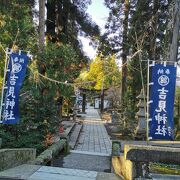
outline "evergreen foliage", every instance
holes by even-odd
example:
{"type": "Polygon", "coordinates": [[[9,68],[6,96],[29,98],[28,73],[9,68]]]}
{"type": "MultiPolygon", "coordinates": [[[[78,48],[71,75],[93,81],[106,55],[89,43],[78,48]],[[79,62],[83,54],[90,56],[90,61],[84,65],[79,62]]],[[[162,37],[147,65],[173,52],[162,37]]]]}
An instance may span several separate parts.
{"type": "Polygon", "coordinates": [[[89,71],[85,70],[86,69],[82,70],[82,71],[78,79],[77,78],[77,82],[87,82],[89,81],[93,83],[85,84],[84,83],[84,88],[98,90],[107,89],[111,87],[115,87],[120,86],[120,81],[121,75],[118,67],[116,63],[115,56],[112,56],[104,57],[100,55],[99,55],[91,62],[90,66],[89,71]]]}
{"type": "Polygon", "coordinates": [[[52,41],[53,42],[60,42],[70,44],[76,51],[80,57],[83,57],[82,46],[78,39],[78,35],[82,35],[87,36],[94,40],[98,38],[100,33],[99,28],[96,24],[92,22],[91,18],[89,16],[86,12],[87,7],[91,2],[91,0],[84,0],[86,1],[78,0],[72,0],[74,1],[66,0],[61,0],[57,1],[53,0],[48,0],[47,3],[47,33],[48,39],[52,41]]]}
{"type": "Polygon", "coordinates": [[[169,10],[171,5],[171,1],[151,0],[146,1],[142,0],[135,0],[131,1],[129,0],[119,1],[105,0],[105,4],[110,10],[109,17],[107,21],[106,27],[106,31],[102,38],[101,43],[99,50],[105,55],[112,52],[117,54],[123,63],[127,63],[127,70],[123,65],[122,72],[122,92],[123,106],[127,107],[133,111],[135,111],[136,97],[139,93],[142,86],[142,76],[143,80],[144,86],[146,86],[147,62],[141,62],[141,60],[154,59],[167,60],[167,54],[169,46],[169,40],[170,36],[169,31],[170,31],[169,22],[170,17],[169,10]]]}
{"type": "Polygon", "coordinates": [[[3,147],[36,147],[39,154],[45,147],[46,134],[55,134],[58,130],[59,123],[62,119],[59,116],[58,102],[57,101],[59,97],[64,97],[63,106],[69,108],[73,102],[71,96],[74,90],[72,87],[64,82],[73,83],[79,74],[81,69],[85,66],[88,61],[88,58],[84,56],[81,45],[78,39],[79,32],[96,39],[99,35],[99,29],[97,25],[93,23],[85,11],[90,2],[91,1],[68,1],[62,0],[60,1],[48,0],[47,5],[47,31],[46,35],[47,39],[46,45],[43,51],[39,51],[38,36],[37,26],[34,22],[33,17],[38,17],[34,9],[35,1],[21,1],[17,0],[7,1],[0,1],[0,57],[0,82],[2,86],[5,51],[4,51],[6,47],[17,49],[30,50],[34,60],[29,62],[28,69],[24,83],[20,93],[20,111],[21,117],[20,124],[16,125],[1,125],[0,135],[3,139],[3,147]],[[57,81],[62,82],[63,83],[54,83],[57,81]]]}
{"type": "Polygon", "coordinates": [[[6,46],[8,48],[30,50],[34,57],[28,66],[28,70],[20,95],[20,105],[21,119],[20,124],[14,126],[8,125],[0,125],[0,135],[3,139],[3,147],[37,147],[39,154],[45,147],[45,140],[47,133],[54,134],[61,120],[59,116],[57,101],[59,97],[63,97],[64,107],[69,108],[73,102],[71,96],[74,90],[74,87],[64,82],[70,83],[91,81],[92,83],[81,85],[81,87],[98,90],[119,86],[122,84],[123,105],[135,113],[136,98],[142,87],[142,76],[144,79],[144,84],[146,84],[147,63],[140,61],[146,59],[155,59],[166,60],[171,33],[171,28],[169,21],[171,17],[169,11],[172,0],[165,1],[163,0],[104,0],[105,4],[110,11],[106,26],[106,33],[100,37],[100,31],[98,26],[94,23],[86,12],[88,6],[92,0],[47,0],[46,6],[47,10],[46,33],[46,45],[42,51],[39,50],[38,37],[38,27],[34,22],[33,17],[38,17],[34,9],[35,1],[21,0],[2,0],[0,3],[0,91],[2,89],[3,72],[6,46]],[[89,59],[84,54],[82,50],[82,45],[78,38],[79,35],[88,37],[94,42],[100,39],[99,55],[91,62],[89,72],[85,69],[89,59]],[[121,74],[115,61],[116,57],[122,60],[124,65],[121,72],[121,74]],[[52,80],[56,80],[63,83],[58,83],[52,80]]]}

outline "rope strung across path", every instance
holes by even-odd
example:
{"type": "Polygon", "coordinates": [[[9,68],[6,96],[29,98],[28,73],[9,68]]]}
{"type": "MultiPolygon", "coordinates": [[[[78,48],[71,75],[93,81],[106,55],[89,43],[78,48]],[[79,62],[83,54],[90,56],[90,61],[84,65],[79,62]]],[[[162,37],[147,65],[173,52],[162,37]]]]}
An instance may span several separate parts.
{"type": "MultiPolygon", "coordinates": [[[[69,86],[75,86],[79,85],[86,84],[94,83],[96,81],[89,81],[77,83],[72,83],[59,81],[48,77],[43,75],[42,74],[38,72],[38,75],[45,79],[54,83],[61,84],[69,86]]],[[[129,58],[129,60],[130,60],[140,52],[142,51],[140,50],[138,50],[138,51],[134,53],[132,57],[129,58]]],[[[121,68],[127,65],[128,62],[124,62],[126,63],[122,64],[120,68],[121,68]]],[[[106,74],[104,77],[110,76],[113,72],[109,72],[111,73],[106,74]]],[[[33,74],[34,74],[34,73],[33,69],[28,66],[28,67],[33,74]]],[[[0,45],[3,50],[4,52],[5,50],[2,45],[1,43],[0,45]]]]}
{"type": "MultiPolygon", "coordinates": [[[[60,84],[72,86],[84,84],[92,83],[95,81],[89,81],[78,83],[71,83],[59,81],[48,77],[43,75],[42,74],[38,72],[38,75],[42,77],[43,78],[55,83],[60,84]]],[[[33,70],[28,66],[28,67],[31,71],[33,74],[33,70]]]]}
{"type": "MultiPolygon", "coordinates": [[[[38,72],[39,73],[37,74],[43,78],[55,83],[60,84],[71,86],[75,86],[85,84],[93,83],[96,81],[89,81],[77,83],[71,83],[59,81],[48,77],[43,75],[42,74],[38,72]]],[[[106,75],[103,77],[105,77],[109,76],[113,73],[115,72],[111,72],[106,75]]],[[[122,64],[120,68],[121,68],[127,65],[127,61],[126,63],[122,64]]],[[[33,70],[28,66],[28,67],[31,71],[33,74],[33,70]]]]}

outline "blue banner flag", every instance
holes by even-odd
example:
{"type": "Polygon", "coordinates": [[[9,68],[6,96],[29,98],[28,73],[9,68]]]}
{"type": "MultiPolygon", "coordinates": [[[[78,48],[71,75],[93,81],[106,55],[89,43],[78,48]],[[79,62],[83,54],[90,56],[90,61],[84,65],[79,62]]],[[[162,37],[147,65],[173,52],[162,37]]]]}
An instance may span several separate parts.
{"type": "Polygon", "coordinates": [[[12,53],[10,56],[8,67],[7,76],[6,88],[5,89],[6,91],[4,101],[2,121],[3,124],[15,124],[19,122],[19,93],[22,83],[24,79],[28,62],[29,58],[26,54],[20,54],[12,53]]]}
{"type": "Polygon", "coordinates": [[[149,132],[149,139],[156,140],[173,140],[174,138],[174,121],[173,117],[174,101],[175,90],[176,78],[176,67],[172,65],[168,65],[156,64],[156,65],[152,67],[152,84],[150,96],[150,105],[149,132]]]}

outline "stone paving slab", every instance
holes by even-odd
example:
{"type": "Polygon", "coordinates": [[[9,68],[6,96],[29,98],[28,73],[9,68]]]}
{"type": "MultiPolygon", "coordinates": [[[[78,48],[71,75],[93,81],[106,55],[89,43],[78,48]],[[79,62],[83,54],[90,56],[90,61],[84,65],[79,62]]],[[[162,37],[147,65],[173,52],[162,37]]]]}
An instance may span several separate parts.
{"type": "Polygon", "coordinates": [[[32,180],[36,179],[41,180],[47,180],[51,179],[56,180],[96,180],[97,174],[97,172],[93,171],[84,171],[75,169],[51,167],[43,166],[36,172],[28,178],[28,180],[32,180]]]}
{"type": "MultiPolygon", "coordinates": [[[[21,180],[19,179],[28,180],[77,180],[123,180],[123,177],[116,176],[115,174],[109,173],[90,171],[81,170],[73,169],[61,168],[45,166],[32,165],[26,164],[25,164],[0,172],[0,179],[3,180],[14,180],[12,179],[21,180]]],[[[151,174],[153,180],[179,180],[180,176],[176,175],[171,175],[165,174],[167,175],[161,174],[153,174],[155,173],[151,174]]],[[[139,180],[141,179],[136,179],[139,180]]]]}
{"type": "Polygon", "coordinates": [[[84,170],[61,168],[56,167],[44,166],[33,165],[23,164],[23,165],[1,172],[0,173],[0,179],[3,180],[10,180],[14,179],[19,180],[21,179],[26,180],[70,180],[120,180],[122,179],[118,177],[111,173],[105,173],[101,172],[101,173],[93,171],[84,170]]]}
{"type": "Polygon", "coordinates": [[[0,173],[0,180],[2,176],[11,178],[26,179],[31,175],[37,171],[41,166],[37,165],[33,165],[25,164],[18,166],[1,172],[0,173]]]}
{"type": "Polygon", "coordinates": [[[88,178],[76,176],[67,175],[57,174],[47,173],[49,172],[45,173],[47,172],[38,172],[36,173],[26,180],[51,180],[49,179],[54,180],[96,180],[96,178],[88,178]]]}
{"type": "Polygon", "coordinates": [[[91,155],[104,156],[110,157],[111,155],[112,154],[102,153],[96,152],[84,151],[72,150],[69,152],[74,153],[82,154],[91,155]]]}
{"type": "Polygon", "coordinates": [[[96,176],[96,180],[122,180],[125,178],[121,177],[120,177],[114,174],[110,173],[98,173],[97,178],[96,176]]]}

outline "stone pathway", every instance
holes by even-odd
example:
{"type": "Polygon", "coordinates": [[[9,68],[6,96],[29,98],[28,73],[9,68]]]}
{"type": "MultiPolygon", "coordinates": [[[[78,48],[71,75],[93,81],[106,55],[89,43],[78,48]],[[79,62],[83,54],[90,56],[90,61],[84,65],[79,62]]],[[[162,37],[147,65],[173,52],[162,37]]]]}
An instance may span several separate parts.
{"type": "Polygon", "coordinates": [[[76,147],[75,146],[75,151],[70,151],[72,152],[76,152],[88,154],[94,154],[94,155],[98,154],[98,155],[102,153],[104,155],[110,156],[111,154],[112,143],[106,130],[104,126],[104,122],[101,119],[99,115],[98,110],[94,109],[93,107],[89,106],[87,110],[86,108],[86,113],[87,114],[83,115],[84,122],[83,120],[83,128],[79,138],[79,140],[76,147]]]}
{"type": "Polygon", "coordinates": [[[91,106],[88,106],[86,109],[86,114],[81,114],[82,117],[87,120],[87,119],[90,120],[97,120],[101,121],[101,118],[99,114],[97,109],[93,109],[95,108],[91,106]]]}
{"type": "Polygon", "coordinates": [[[89,152],[89,154],[94,153],[101,153],[106,154],[110,156],[111,154],[111,142],[103,123],[103,122],[100,117],[97,110],[92,108],[86,109],[87,113],[84,117],[83,129],[81,134],[80,135],[79,141],[77,147],[74,149],[78,151],[82,151],[81,153],[85,152],[83,151],[89,152]]]}
{"type": "Polygon", "coordinates": [[[86,110],[86,114],[81,114],[81,119],[83,119],[83,128],[81,132],[79,137],[78,142],[74,149],[69,152],[71,153],[64,157],[60,157],[54,161],[53,161],[52,165],[56,167],[70,168],[71,169],[75,168],[75,167],[80,170],[85,170],[99,172],[111,172],[111,152],[112,144],[110,139],[104,126],[104,122],[102,121],[97,109],[95,109],[92,107],[88,106],[86,110]]]}
{"type": "Polygon", "coordinates": [[[118,180],[122,178],[116,176],[115,174],[111,173],[111,142],[103,123],[98,113],[98,111],[92,108],[88,108],[85,115],[83,115],[84,120],[83,123],[83,129],[79,139],[78,144],[75,148],[75,150],[70,151],[70,154],[66,156],[61,156],[52,162],[53,167],[46,166],[26,165],[26,164],[4,171],[0,173],[0,178],[3,177],[11,179],[16,179],[39,180],[50,180],[48,179],[59,180],[118,180]]]}
{"type": "Polygon", "coordinates": [[[86,114],[83,114],[83,128],[80,134],[77,145],[74,149],[70,151],[70,154],[64,157],[60,157],[53,161],[52,165],[57,167],[70,168],[76,167],[78,169],[93,171],[102,172],[111,172],[111,142],[106,130],[97,110],[92,107],[88,107],[88,109],[86,109],[86,114]]]}

